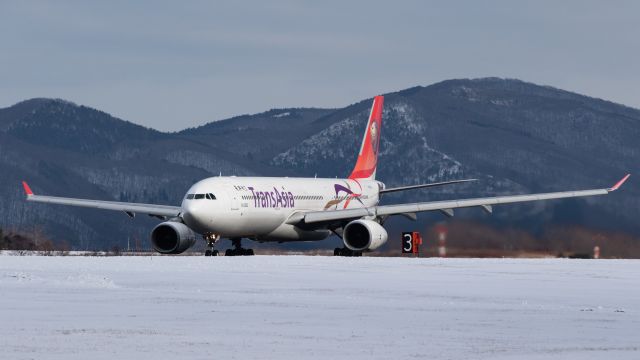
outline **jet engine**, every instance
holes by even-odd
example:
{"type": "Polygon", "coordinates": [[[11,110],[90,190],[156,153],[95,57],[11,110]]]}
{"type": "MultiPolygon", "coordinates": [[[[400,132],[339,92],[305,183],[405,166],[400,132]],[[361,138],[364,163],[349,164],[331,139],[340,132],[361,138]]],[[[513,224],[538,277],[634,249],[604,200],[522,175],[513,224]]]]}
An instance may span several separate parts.
{"type": "Polygon", "coordinates": [[[346,225],[343,231],[343,240],[346,247],[353,251],[361,251],[374,250],[386,243],[388,236],[387,231],[377,222],[370,220],[355,220],[346,225]]]}
{"type": "Polygon", "coordinates": [[[188,227],[183,223],[171,221],[167,221],[159,224],[151,231],[151,239],[154,249],[158,252],[164,254],[180,254],[195,244],[196,240],[196,234],[188,227]]]}

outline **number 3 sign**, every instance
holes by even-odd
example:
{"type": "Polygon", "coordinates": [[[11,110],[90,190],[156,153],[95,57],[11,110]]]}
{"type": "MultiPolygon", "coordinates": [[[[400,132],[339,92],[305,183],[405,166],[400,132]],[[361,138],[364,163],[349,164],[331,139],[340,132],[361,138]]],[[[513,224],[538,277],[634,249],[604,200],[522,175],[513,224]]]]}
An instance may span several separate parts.
{"type": "Polygon", "coordinates": [[[419,254],[419,245],[423,244],[419,232],[402,232],[402,253],[408,253],[419,254]]]}

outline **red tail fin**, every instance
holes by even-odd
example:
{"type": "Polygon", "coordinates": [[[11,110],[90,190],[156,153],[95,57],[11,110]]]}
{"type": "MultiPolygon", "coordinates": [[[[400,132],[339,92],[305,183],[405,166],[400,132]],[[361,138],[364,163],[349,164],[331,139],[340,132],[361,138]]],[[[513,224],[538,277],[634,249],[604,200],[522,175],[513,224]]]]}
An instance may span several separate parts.
{"type": "Polygon", "coordinates": [[[375,179],[379,144],[381,131],[384,96],[375,96],[370,115],[357,160],[356,165],[348,179],[375,179]]]}

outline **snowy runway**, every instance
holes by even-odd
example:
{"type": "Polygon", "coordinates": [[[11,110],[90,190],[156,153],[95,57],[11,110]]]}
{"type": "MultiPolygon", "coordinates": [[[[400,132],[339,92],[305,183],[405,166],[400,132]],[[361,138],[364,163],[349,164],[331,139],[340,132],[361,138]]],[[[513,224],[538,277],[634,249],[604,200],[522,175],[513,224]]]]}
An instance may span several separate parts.
{"type": "Polygon", "coordinates": [[[0,256],[0,359],[250,359],[261,358],[286,359],[395,359],[418,358],[441,359],[640,359],[640,261],[627,260],[505,259],[449,259],[349,258],[287,256],[223,257],[70,257],[0,256]]]}

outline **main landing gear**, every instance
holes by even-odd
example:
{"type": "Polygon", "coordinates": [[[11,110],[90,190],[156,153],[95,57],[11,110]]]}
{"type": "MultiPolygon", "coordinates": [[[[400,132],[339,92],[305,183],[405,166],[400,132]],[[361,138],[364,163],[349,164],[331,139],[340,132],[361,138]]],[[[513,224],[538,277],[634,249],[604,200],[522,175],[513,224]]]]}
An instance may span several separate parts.
{"type": "Polygon", "coordinates": [[[205,240],[207,243],[205,252],[205,256],[218,256],[219,252],[219,251],[214,249],[214,247],[217,242],[220,238],[220,236],[219,235],[208,233],[210,234],[204,234],[203,236],[205,240]]]}
{"type": "MultiPolygon", "coordinates": [[[[245,249],[241,247],[241,238],[233,238],[232,241],[233,249],[229,249],[225,251],[225,256],[250,256],[254,255],[253,249],[245,249]]],[[[205,252],[205,256],[219,256],[219,251],[214,249],[215,245],[220,239],[220,235],[213,234],[209,233],[210,234],[204,234],[203,236],[207,244],[205,252]]]]}
{"type": "Polygon", "coordinates": [[[234,238],[236,239],[231,239],[232,241],[233,249],[227,249],[225,252],[225,256],[252,256],[255,254],[254,253],[253,249],[246,249],[242,248],[241,243],[241,239],[239,238],[234,238]]]}
{"type": "Polygon", "coordinates": [[[354,251],[345,247],[343,248],[335,248],[334,251],[334,256],[353,257],[358,257],[362,256],[362,252],[360,251],[354,251]]]}

